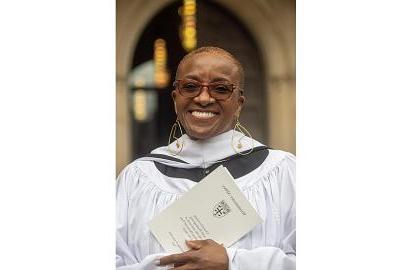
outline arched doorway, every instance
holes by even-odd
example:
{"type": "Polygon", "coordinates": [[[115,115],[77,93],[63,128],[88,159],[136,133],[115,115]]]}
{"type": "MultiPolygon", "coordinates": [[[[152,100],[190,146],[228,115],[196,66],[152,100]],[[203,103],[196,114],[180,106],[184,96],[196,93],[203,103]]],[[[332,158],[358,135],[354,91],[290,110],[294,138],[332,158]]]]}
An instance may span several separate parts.
{"type": "MultiPolygon", "coordinates": [[[[266,135],[269,146],[277,149],[281,149],[295,153],[296,147],[295,120],[296,116],[295,111],[295,51],[296,45],[295,27],[296,12],[295,0],[249,0],[245,1],[229,0],[215,0],[211,2],[217,3],[233,13],[250,32],[261,50],[264,75],[259,79],[265,82],[266,104],[267,116],[265,120],[267,133],[266,135]]],[[[116,173],[118,174],[124,166],[131,162],[133,157],[132,148],[132,129],[130,111],[128,77],[133,65],[133,57],[140,38],[150,21],[163,9],[176,1],[172,0],[116,0],[116,125],[116,173]]]]}
{"type": "MultiPolygon", "coordinates": [[[[267,143],[266,112],[266,98],[264,80],[264,70],[260,50],[252,36],[246,28],[232,13],[216,3],[202,0],[197,2],[197,24],[198,46],[218,46],[231,52],[243,63],[245,70],[245,94],[247,98],[247,103],[241,114],[241,121],[252,133],[257,140],[267,143]]],[[[178,10],[183,1],[176,1],[161,9],[148,23],[141,34],[137,42],[132,59],[131,71],[153,60],[154,43],[158,39],[164,39],[166,42],[168,67],[172,83],[174,78],[177,64],[186,53],[182,47],[179,37],[178,30],[181,20],[178,14],[178,10]]],[[[132,130],[132,159],[140,156],[159,146],[165,145],[168,139],[170,128],[175,119],[172,100],[170,94],[172,90],[171,84],[163,88],[152,88],[146,89],[146,95],[154,97],[147,99],[149,103],[144,106],[152,106],[156,110],[147,110],[153,114],[140,121],[134,117],[135,111],[131,110],[130,119],[132,130]]],[[[134,102],[138,89],[132,88],[129,95],[130,105],[134,102]]]]}

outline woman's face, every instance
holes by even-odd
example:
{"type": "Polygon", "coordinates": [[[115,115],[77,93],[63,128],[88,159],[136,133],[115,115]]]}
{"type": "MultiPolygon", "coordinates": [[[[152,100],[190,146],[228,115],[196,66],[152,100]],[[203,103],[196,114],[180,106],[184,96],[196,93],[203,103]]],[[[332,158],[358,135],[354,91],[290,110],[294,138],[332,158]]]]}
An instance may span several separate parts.
{"type": "Polygon", "coordinates": [[[178,69],[178,80],[190,80],[205,84],[217,82],[223,82],[236,85],[232,94],[228,99],[223,101],[219,101],[210,96],[208,91],[208,87],[203,87],[200,94],[193,98],[189,98],[182,96],[176,89],[171,93],[174,100],[176,112],[179,119],[187,134],[194,139],[206,139],[225,132],[232,129],[237,118],[245,101],[245,97],[240,93],[239,88],[240,76],[237,67],[230,58],[221,54],[214,54],[202,53],[193,56],[185,60],[178,69]]]}

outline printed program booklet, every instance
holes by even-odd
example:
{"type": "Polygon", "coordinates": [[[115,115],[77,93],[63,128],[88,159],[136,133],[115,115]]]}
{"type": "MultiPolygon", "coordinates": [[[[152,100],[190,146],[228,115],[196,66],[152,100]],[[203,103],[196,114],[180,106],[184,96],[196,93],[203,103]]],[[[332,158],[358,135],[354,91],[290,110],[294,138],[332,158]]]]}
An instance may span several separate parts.
{"type": "Polygon", "coordinates": [[[174,253],[184,252],[190,249],[185,245],[185,240],[197,240],[212,239],[218,243],[223,244],[226,248],[230,246],[251,230],[257,225],[262,222],[261,218],[243,194],[235,183],[233,177],[225,167],[221,165],[192,188],[179,199],[169,206],[150,221],[148,225],[151,231],[158,241],[167,252],[174,253]]]}

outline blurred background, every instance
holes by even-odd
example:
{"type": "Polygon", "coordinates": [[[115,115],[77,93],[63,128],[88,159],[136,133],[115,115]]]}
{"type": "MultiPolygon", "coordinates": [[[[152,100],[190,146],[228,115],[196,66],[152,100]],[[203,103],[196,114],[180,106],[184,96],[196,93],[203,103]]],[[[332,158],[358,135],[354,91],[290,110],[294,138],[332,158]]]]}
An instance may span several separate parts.
{"type": "Polygon", "coordinates": [[[213,0],[181,0],[177,1],[163,0],[117,0],[116,50],[116,112],[117,116],[116,145],[116,169],[118,174],[125,165],[155,148],[167,144],[170,130],[176,118],[170,94],[178,62],[190,51],[200,46],[215,46],[223,48],[235,55],[243,64],[245,71],[245,92],[247,102],[241,114],[240,121],[249,130],[253,137],[271,147],[296,153],[295,126],[295,0],[213,0]]]}

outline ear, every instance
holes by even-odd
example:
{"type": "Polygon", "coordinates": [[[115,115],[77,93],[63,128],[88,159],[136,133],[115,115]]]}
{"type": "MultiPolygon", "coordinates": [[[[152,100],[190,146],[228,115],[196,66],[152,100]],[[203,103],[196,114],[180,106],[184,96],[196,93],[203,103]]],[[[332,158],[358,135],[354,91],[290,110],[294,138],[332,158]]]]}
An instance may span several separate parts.
{"type": "Polygon", "coordinates": [[[177,112],[176,99],[177,93],[174,89],[171,93],[171,94],[174,104],[175,113],[177,114],[177,112]]]}
{"type": "Polygon", "coordinates": [[[235,115],[238,119],[240,115],[240,113],[246,101],[246,97],[244,95],[240,94],[240,96],[238,98],[238,107],[235,113],[235,115]]]}

